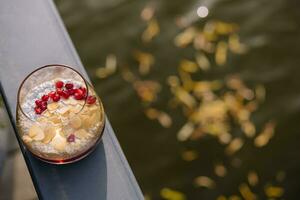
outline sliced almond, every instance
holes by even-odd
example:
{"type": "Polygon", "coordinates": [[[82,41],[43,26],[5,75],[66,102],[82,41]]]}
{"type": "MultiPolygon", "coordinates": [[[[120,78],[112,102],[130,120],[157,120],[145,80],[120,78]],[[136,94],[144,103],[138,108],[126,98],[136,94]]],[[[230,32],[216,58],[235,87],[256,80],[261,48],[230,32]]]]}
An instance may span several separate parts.
{"type": "Polygon", "coordinates": [[[52,140],[56,133],[57,129],[55,127],[51,126],[47,126],[44,128],[44,132],[45,136],[43,140],[41,141],[46,144],[47,144],[52,140]]]}
{"type": "Polygon", "coordinates": [[[53,123],[56,124],[60,123],[62,121],[56,116],[51,116],[53,117],[49,117],[48,120],[53,123]]]}
{"type": "Polygon", "coordinates": [[[71,105],[77,105],[78,103],[78,101],[72,98],[68,98],[70,99],[64,101],[64,103],[71,105]]]}
{"type": "Polygon", "coordinates": [[[90,118],[90,122],[92,126],[93,125],[99,122],[100,120],[100,113],[99,112],[95,112],[95,114],[94,112],[90,118]]]}
{"type": "Polygon", "coordinates": [[[80,117],[82,121],[82,126],[85,128],[90,128],[91,124],[90,121],[90,117],[87,115],[80,115],[80,117]]]}
{"type": "Polygon", "coordinates": [[[42,128],[35,124],[34,125],[30,127],[29,132],[29,136],[32,138],[36,136],[36,135],[40,135],[44,133],[43,132],[42,128]]]}
{"type": "Polygon", "coordinates": [[[82,108],[82,105],[77,105],[73,106],[71,109],[70,108],[71,112],[76,113],[80,112],[82,108]]]}
{"type": "Polygon", "coordinates": [[[27,135],[24,135],[22,138],[25,143],[27,143],[32,142],[32,138],[27,135]]]}
{"type": "Polygon", "coordinates": [[[42,116],[46,117],[50,117],[51,115],[51,113],[50,112],[46,110],[46,112],[45,110],[42,114],[42,116]]]}
{"type": "Polygon", "coordinates": [[[41,127],[37,126],[33,126],[32,128],[31,126],[31,133],[29,133],[30,136],[33,135],[35,136],[32,136],[32,139],[37,141],[41,141],[45,137],[44,132],[41,127]]]}
{"type": "Polygon", "coordinates": [[[98,110],[99,108],[95,105],[91,105],[93,106],[88,106],[89,110],[93,112],[98,110]]]}
{"type": "Polygon", "coordinates": [[[67,144],[66,138],[62,137],[60,134],[56,134],[53,138],[50,144],[58,151],[64,151],[67,144]]]}
{"type": "Polygon", "coordinates": [[[87,137],[89,133],[85,130],[84,129],[80,129],[80,130],[75,131],[75,136],[79,137],[80,138],[86,138],[87,137]]]}
{"type": "Polygon", "coordinates": [[[80,117],[76,115],[75,116],[71,118],[69,123],[72,128],[76,129],[80,128],[82,123],[80,117]]]}
{"type": "Polygon", "coordinates": [[[57,110],[58,113],[64,116],[69,112],[70,108],[69,106],[65,106],[57,110]]]}
{"type": "Polygon", "coordinates": [[[47,105],[47,109],[50,111],[52,111],[56,110],[59,106],[59,104],[55,102],[51,103],[47,105]]]}
{"type": "Polygon", "coordinates": [[[40,117],[36,120],[39,122],[47,122],[47,119],[44,117],[40,117]]]}

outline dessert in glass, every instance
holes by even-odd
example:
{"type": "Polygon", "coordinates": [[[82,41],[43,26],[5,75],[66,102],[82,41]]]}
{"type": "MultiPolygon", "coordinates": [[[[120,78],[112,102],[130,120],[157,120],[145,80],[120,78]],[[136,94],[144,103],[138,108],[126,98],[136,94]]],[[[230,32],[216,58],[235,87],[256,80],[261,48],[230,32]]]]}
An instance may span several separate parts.
{"type": "Polygon", "coordinates": [[[105,123],[105,117],[102,103],[91,85],[84,79],[80,73],[70,67],[63,65],[47,65],[36,70],[27,76],[21,85],[18,92],[17,113],[17,121],[18,133],[25,147],[36,157],[46,162],[56,164],[64,164],[74,162],[81,159],[90,153],[101,139],[105,123]]]}

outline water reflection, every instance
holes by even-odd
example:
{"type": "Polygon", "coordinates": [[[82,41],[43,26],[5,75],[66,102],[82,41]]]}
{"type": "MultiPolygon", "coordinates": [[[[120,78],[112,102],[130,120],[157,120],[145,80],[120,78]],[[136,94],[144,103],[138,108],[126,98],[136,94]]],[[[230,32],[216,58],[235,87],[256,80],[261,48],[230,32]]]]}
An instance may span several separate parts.
{"type": "Polygon", "coordinates": [[[271,5],[268,1],[203,1],[200,6],[198,1],[183,2],[178,0],[170,1],[105,1],[101,4],[96,1],[79,1],[65,0],[57,3],[72,38],[93,80],[97,90],[102,97],[109,117],[147,199],[168,199],[172,200],[193,199],[281,199],[295,199],[298,192],[299,167],[300,163],[298,159],[300,152],[296,138],[300,109],[298,89],[300,85],[298,74],[299,29],[300,15],[297,9],[297,1],[274,0],[271,5]],[[210,8],[208,12],[201,5],[210,8]]]}

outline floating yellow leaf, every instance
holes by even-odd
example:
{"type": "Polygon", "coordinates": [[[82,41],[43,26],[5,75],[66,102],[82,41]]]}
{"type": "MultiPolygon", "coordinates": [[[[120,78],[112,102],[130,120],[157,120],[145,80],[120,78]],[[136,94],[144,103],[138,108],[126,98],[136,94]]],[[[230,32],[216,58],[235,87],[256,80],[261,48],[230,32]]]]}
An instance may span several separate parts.
{"type": "Polygon", "coordinates": [[[157,109],[151,108],[149,108],[145,110],[145,113],[148,118],[153,120],[158,118],[158,117],[160,113],[157,109]]]}
{"type": "Polygon", "coordinates": [[[181,155],[183,160],[188,161],[192,161],[198,158],[198,152],[197,152],[193,150],[190,150],[186,151],[182,152],[182,153],[181,155]]]}
{"type": "Polygon", "coordinates": [[[117,60],[115,55],[111,54],[106,57],[106,62],[105,67],[98,68],[96,71],[96,76],[98,76],[100,78],[105,78],[113,74],[114,73],[115,73],[117,65],[117,60]]]}
{"type": "Polygon", "coordinates": [[[200,176],[196,178],[195,181],[196,186],[203,187],[205,187],[211,189],[215,188],[216,184],[215,181],[208,177],[204,176],[200,176]]]}
{"type": "Polygon", "coordinates": [[[232,195],[228,197],[228,200],[240,200],[242,199],[238,196],[236,195],[232,195]]]}
{"type": "Polygon", "coordinates": [[[161,197],[167,200],[186,200],[186,196],[181,192],[168,188],[164,188],[162,189],[161,189],[160,193],[161,197]]]}
{"type": "Polygon", "coordinates": [[[169,114],[165,113],[167,112],[160,111],[156,109],[152,108],[147,108],[145,111],[145,113],[148,118],[153,120],[157,119],[158,121],[163,127],[168,128],[172,125],[172,119],[169,114]]]}
{"type": "Polygon", "coordinates": [[[177,139],[180,141],[186,141],[192,134],[195,129],[194,124],[190,122],[187,122],[179,131],[177,135],[177,139]]]}
{"type": "Polygon", "coordinates": [[[221,195],[222,196],[218,196],[216,200],[227,200],[227,198],[225,196],[221,195]]]}
{"type": "Polygon", "coordinates": [[[193,45],[196,50],[202,50],[208,53],[213,53],[215,49],[215,45],[211,42],[206,39],[205,35],[206,35],[204,31],[204,33],[198,32],[195,37],[193,43],[193,45]]]}
{"type": "Polygon", "coordinates": [[[265,190],[265,193],[267,197],[272,198],[277,198],[281,197],[284,193],[284,189],[281,187],[269,185],[267,185],[264,190],[265,190]]]}
{"type": "Polygon", "coordinates": [[[214,21],[215,25],[215,30],[217,34],[224,35],[228,35],[228,34],[236,32],[238,29],[238,25],[232,23],[228,23],[220,21],[214,21]]]}
{"type": "Polygon", "coordinates": [[[139,70],[140,74],[144,75],[149,73],[151,67],[154,63],[154,58],[152,54],[151,56],[151,54],[139,51],[134,51],[133,54],[134,58],[139,62],[139,70]]]}
{"type": "Polygon", "coordinates": [[[222,41],[221,41],[219,42],[218,43],[216,49],[215,57],[215,61],[217,65],[221,66],[225,64],[227,60],[227,50],[228,46],[226,42],[222,41]]]}
{"type": "Polygon", "coordinates": [[[138,95],[142,100],[142,101],[147,102],[152,102],[156,100],[158,92],[161,90],[161,86],[158,82],[150,80],[145,80],[147,81],[135,81],[133,84],[133,86],[136,91],[138,95]]]}
{"type": "Polygon", "coordinates": [[[228,40],[229,49],[234,53],[238,54],[242,54],[246,52],[246,48],[245,45],[241,44],[240,41],[239,36],[237,34],[233,34],[229,36],[229,42],[228,40]]]}
{"type": "Polygon", "coordinates": [[[201,53],[197,53],[195,57],[197,63],[200,68],[205,71],[209,70],[211,65],[209,60],[208,59],[205,55],[206,54],[201,53]]]}
{"type": "Polygon", "coordinates": [[[192,43],[192,42],[195,37],[197,32],[195,28],[194,27],[190,27],[186,29],[181,33],[179,34],[175,37],[174,42],[177,47],[186,47],[188,44],[192,43]]]}
{"type": "Polygon", "coordinates": [[[158,115],[158,120],[163,127],[168,128],[172,125],[172,119],[169,114],[168,114],[164,112],[160,112],[159,117],[158,115]]]}
{"type": "Polygon", "coordinates": [[[191,74],[181,70],[180,69],[179,73],[183,87],[187,92],[189,92],[193,89],[194,85],[194,82],[191,77],[191,74]]]}
{"type": "Polygon", "coordinates": [[[160,30],[157,20],[153,19],[151,20],[150,20],[146,29],[143,33],[142,36],[142,40],[145,42],[150,42],[153,38],[159,34],[160,30]]]}
{"type": "Polygon", "coordinates": [[[143,21],[148,21],[152,19],[154,15],[155,10],[154,7],[155,6],[148,4],[150,5],[145,6],[141,12],[141,19],[145,20],[143,21]]]}
{"type": "Polygon", "coordinates": [[[219,164],[215,165],[215,166],[214,170],[216,175],[220,177],[224,177],[226,175],[227,171],[227,170],[223,164],[219,164]]]}
{"type": "Polygon", "coordinates": [[[169,86],[174,87],[178,87],[180,84],[179,78],[176,76],[169,76],[167,79],[167,84],[168,82],[169,86]]]}
{"type": "Polygon", "coordinates": [[[225,152],[229,155],[231,155],[238,151],[243,146],[244,142],[241,138],[236,138],[232,140],[229,144],[225,150],[225,152]]]}
{"type": "Polygon", "coordinates": [[[241,127],[246,136],[250,138],[254,136],[255,135],[255,131],[256,131],[255,127],[253,123],[249,121],[246,121],[242,123],[242,127],[241,127]]]}
{"type": "Polygon", "coordinates": [[[239,190],[242,196],[245,200],[254,200],[256,199],[256,195],[250,190],[249,186],[245,183],[244,183],[239,186],[239,190]]]}
{"type": "Polygon", "coordinates": [[[195,62],[188,60],[185,59],[181,61],[179,66],[180,68],[181,69],[186,72],[193,73],[197,71],[198,71],[199,67],[198,66],[195,62]]]}
{"type": "Polygon", "coordinates": [[[262,147],[268,144],[269,140],[273,137],[274,134],[275,124],[274,122],[268,122],[265,126],[261,133],[255,138],[254,142],[255,146],[260,147],[262,147]]]}
{"type": "Polygon", "coordinates": [[[252,186],[256,186],[258,183],[259,179],[257,173],[254,171],[250,171],[248,174],[247,178],[250,185],[252,186]]]}
{"type": "Polygon", "coordinates": [[[196,100],[192,95],[182,88],[178,87],[179,88],[176,88],[174,92],[176,97],[178,98],[180,102],[181,102],[189,108],[194,108],[196,106],[197,102],[196,100]]]}

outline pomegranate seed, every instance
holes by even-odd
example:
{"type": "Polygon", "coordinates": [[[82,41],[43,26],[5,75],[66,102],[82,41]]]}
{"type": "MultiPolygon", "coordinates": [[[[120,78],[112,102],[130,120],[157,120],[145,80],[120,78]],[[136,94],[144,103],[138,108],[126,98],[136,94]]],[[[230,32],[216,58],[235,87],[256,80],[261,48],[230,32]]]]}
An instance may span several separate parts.
{"type": "Polygon", "coordinates": [[[39,99],[35,101],[36,106],[39,107],[41,106],[43,101],[39,99]]]}
{"type": "Polygon", "coordinates": [[[75,90],[73,89],[68,89],[67,92],[69,95],[73,95],[75,92],[75,90]]]}
{"type": "Polygon", "coordinates": [[[82,87],[78,88],[82,91],[84,97],[86,97],[87,90],[85,89],[87,88],[82,87]]]}
{"type": "Polygon", "coordinates": [[[56,94],[56,92],[54,91],[50,91],[52,92],[49,92],[48,96],[53,99],[53,98],[56,94]]]}
{"type": "Polygon", "coordinates": [[[73,89],[74,85],[71,83],[66,83],[65,86],[67,89],[73,89]]]}
{"type": "Polygon", "coordinates": [[[45,101],[43,101],[41,105],[42,106],[47,106],[47,102],[45,101]]]}
{"type": "Polygon", "coordinates": [[[41,99],[43,99],[41,100],[47,102],[49,98],[49,96],[47,95],[43,95],[41,99]]]}
{"type": "Polygon", "coordinates": [[[47,108],[47,104],[45,105],[41,105],[40,108],[42,111],[42,112],[46,110],[47,108]]]}
{"type": "Polygon", "coordinates": [[[94,104],[96,101],[96,97],[94,96],[88,96],[87,99],[87,103],[90,104],[94,104]]]}
{"type": "Polygon", "coordinates": [[[57,94],[51,99],[55,102],[58,102],[60,100],[60,96],[57,94]]]}
{"type": "Polygon", "coordinates": [[[70,134],[67,138],[67,142],[75,142],[75,135],[74,134],[70,134]]]}
{"type": "Polygon", "coordinates": [[[34,109],[36,114],[41,114],[43,112],[41,108],[39,107],[35,107],[34,109]]]}
{"type": "Polygon", "coordinates": [[[84,97],[82,93],[80,92],[75,92],[74,97],[76,100],[82,100],[84,97]]]}
{"type": "Polygon", "coordinates": [[[61,96],[63,95],[63,90],[61,88],[57,88],[56,91],[57,94],[61,96]]]}
{"type": "Polygon", "coordinates": [[[69,94],[67,91],[63,91],[62,95],[61,95],[64,99],[68,99],[70,95],[69,94]]]}
{"type": "Polygon", "coordinates": [[[63,81],[57,81],[55,84],[56,88],[62,88],[64,85],[63,81]]]}

